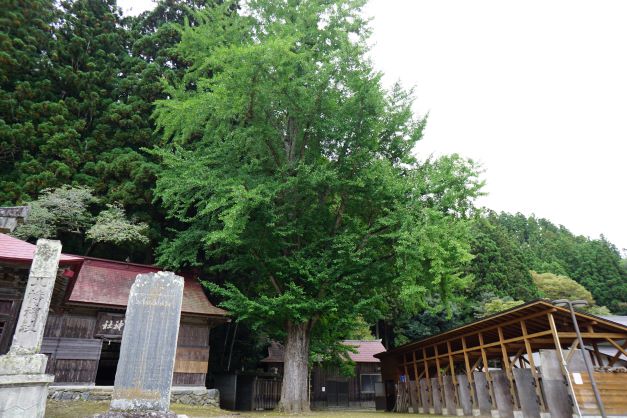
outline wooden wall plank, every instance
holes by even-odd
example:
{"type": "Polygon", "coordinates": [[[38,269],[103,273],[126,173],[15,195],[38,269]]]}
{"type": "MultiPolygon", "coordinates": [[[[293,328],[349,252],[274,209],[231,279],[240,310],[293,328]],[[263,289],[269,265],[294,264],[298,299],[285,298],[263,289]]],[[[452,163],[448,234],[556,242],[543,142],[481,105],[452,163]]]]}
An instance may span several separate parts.
{"type": "Polygon", "coordinates": [[[175,372],[173,376],[173,386],[180,385],[184,385],[205,386],[205,382],[206,376],[205,374],[189,373],[181,373],[175,372]]]}
{"type": "MultiPolygon", "coordinates": [[[[607,414],[623,416],[627,415],[627,398],[625,395],[625,388],[627,385],[627,373],[614,373],[594,372],[594,376],[607,414]]],[[[573,383],[573,388],[580,406],[583,412],[590,415],[598,415],[598,408],[590,380],[589,376],[584,373],[580,373],[582,384],[573,383]]]]}
{"type": "Polygon", "coordinates": [[[176,360],[204,361],[207,362],[209,359],[209,347],[204,348],[186,347],[178,347],[176,351],[176,360]]]}
{"type": "Polygon", "coordinates": [[[63,315],[63,328],[60,337],[73,338],[93,338],[96,322],[96,316],[63,315]]]}
{"type": "Polygon", "coordinates": [[[62,328],[63,321],[63,317],[61,315],[57,315],[49,314],[45,327],[44,333],[44,337],[60,337],[62,328]]]}
{"type": "Polygon", "coordinates": [[[183,346],[186,347],[209,347],[209,325],[181,324],[179,329],[178,344],[179,347],[183,346]]]}
{"type": "Polygon", "coordinates": [[[208,363],[205,361],[179,361],[177,360],[175,364],[174,371],[178,373],[202,373],[206,374],[208,370],[208,363]]]}
{"type": "Polygon", "coordinates": [[[42,353],[51,355],[57,359],[93,360],[99,360],[102,346],[102,340],[92,339],[68,338],[49,338],[47,337],[43,339],[41,351],[42,353]]]}
{"type": "Polygon", "coordinates": [[[55,375],[55,383],[91,383],[95,381],[98,364],[98,360],[78,360],[60,359],[55,361],[54,369],[55,375]]]}

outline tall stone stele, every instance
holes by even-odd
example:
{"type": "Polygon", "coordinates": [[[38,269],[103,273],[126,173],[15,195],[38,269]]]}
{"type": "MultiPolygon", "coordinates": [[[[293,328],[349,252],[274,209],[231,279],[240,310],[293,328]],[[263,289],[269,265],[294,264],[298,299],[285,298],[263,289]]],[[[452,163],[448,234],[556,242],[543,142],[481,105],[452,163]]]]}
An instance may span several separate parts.
{"type": "Polygon", "coordinates": [[[9,353],[0,357],[0,418],[40,418],[44,416],[49,383],[54,380],[54,376],[45,374],[47,359],[46,355],[40,353],[51,297],[57,273],[62,244],[58,241],[39,239],[37,244],[18,321],[9,353]]]}
{"type": "Polygon", "coordinates": [[[176,413],[169,412],[171,386],[173,377],[184,285],[184,279],[170,272],[158,272],[138,275],[130,291],[120,352],[111,404],[109,412],[98,416],[107,418],[130,417],[176,417],[176,413]]]}

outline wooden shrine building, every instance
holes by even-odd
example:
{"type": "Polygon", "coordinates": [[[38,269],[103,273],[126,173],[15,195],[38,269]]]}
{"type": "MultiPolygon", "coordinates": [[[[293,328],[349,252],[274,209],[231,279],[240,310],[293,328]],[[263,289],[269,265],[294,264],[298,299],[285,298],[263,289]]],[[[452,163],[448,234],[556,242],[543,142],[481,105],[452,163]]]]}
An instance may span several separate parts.
{"type": "MultiPolygon", "coordinates": [[[[55,374],[55,385],[113,385],[124,325],[125,310],[131,286],[137,274],[160,271],[156,267],[145,265],[62,254],[43,339],[41,352],[49,356],[46,373],[55,374]]],[[[205,294],[197,278],[190,276],[185,278],[184,292],[174,374],[173,385],[205,386],[209,355],[209,334],[212,327],[227,320],[225,311],[212,305],[205,294]]],[[[0,354],[4,354],[9,349],[29,271],[35,246],[4,234],[0,234],[0,354]]]]}
{"type": "Polygon", "coordinates": [[[608,416],[627,416],[627,369],[621,366],[627,358],[627,326],[599,317],[583,313],[576,314],[585,347],[579,347],[570,311],[543,300],[537,300],[448,331],[376,355],[381,362],[388,409],[403,412],[410,411],[434,414],[471,416],[477,415],[507,418],[573,418],[579,408],[583,415],[600,416],[584,361],[584,354],[591,361],[604,408],[608,416]],[[612,349],[599,350],[601,345],[612,349]]]}

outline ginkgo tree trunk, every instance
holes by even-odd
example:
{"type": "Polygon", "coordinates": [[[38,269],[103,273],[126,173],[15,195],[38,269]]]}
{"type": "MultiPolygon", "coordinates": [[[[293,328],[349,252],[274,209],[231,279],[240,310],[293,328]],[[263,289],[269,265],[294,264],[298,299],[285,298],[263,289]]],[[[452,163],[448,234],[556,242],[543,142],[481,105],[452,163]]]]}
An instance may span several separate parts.
{"type": "Polygon", "coordinates": [[[228,2],[195,19],[202,24],[182,28],[182,41],[175,52],[191,64],[181,84],[170,86],[169,99],[158,101],[155,116],[165,144],[153,152],[162,161],[155,194],[180,227],[159,248],[159,263],[166,266],[202,265],[227,277],[226,286],[207,285],[225,298],[222,304],[237,318],[279,330],[285,341],[284,375],[279,409],[293,414],[308,410],[308,368],[313,337],[341,338],[358,317],[373,318],[384,306],[383,300],[392,292],[416,305],[424,288],[446,289],[460,280],[460,266],[470,259],[458,225],[480,185],[472,165],[456,157],[419,164],[411,153],[422,132],[425,121],[412,115],[412,94],[397,86],[388,91],[381,86],[380,74],[373,70],[366,55],[368,29],[360,13],[361,1],[305,0],[300,1],[252,0],[237,14],[228,2]]]}

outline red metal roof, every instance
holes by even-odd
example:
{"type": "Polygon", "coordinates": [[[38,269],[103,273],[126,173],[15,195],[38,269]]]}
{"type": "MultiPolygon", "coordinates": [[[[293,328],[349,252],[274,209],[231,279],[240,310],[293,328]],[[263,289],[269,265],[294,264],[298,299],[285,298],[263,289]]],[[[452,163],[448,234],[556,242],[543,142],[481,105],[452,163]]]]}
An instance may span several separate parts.
{"type": "MultiPolygon", "coordinates": [[[[138,274],[161,271],[160,269],[151,266],[106,260],[85,258],[82,266],[68,299],[68,303],[103,305],[121,307],[126,307],[131,287],[138,274]]],[[[225,316],[227,312],[212,305],[205,295],[200,283],[194,278],[186,277],[183,298],[182,313],[210,316],[225,316]]]]}
{"type": "MultiPolygon", "coordinates": [[[[0,260],[18,263],[30,264],[32,261],[36,246],[32,244],[2,233],[0,233],[0,260]]],[[[59,265],[79,264],[83,261],[83,257],[69,255],[65,254],[61,254],[59,265]]]]}
{"type": "Polygon", "coordinates": [[[348,352],[349,356],[352,361],[357,362],[377,363],[381,361],[373,355],[386,351],[385,347],[382,345],[381,340],[364,341],[360,340],[359,341],[353,340],[345,340],[343,343],[346,345],[355,347],[358,352],[356,353],[348,352]]]}
{"type": "MultiPolygon", "coordinates": [[[[349,357],[352,361],[362,363],[378,363],[381,361],[373,355],[386,351],[380,340],[346,340],[342,343],[347,346],[355,347],[358,353],[348,352],[349,357]]],[[[272,341],[268,349],[268,356],[260,361],[264,363],[282,363],[284,360],[284,348],[282,344],[272,341]]]]}
{"type": "MultiPolygon", "coordinates": [[[[158,272],[160,269],[152,266],[61,254],[60,265],[82,265],[68,299],[68,303],[74,303],[126,307],[131,287],[138,273],[158,272]]],[[[183,313],[207,316],[226,316],[227,312],[212,305],[205,295],[201,285],[196,278],[185,277],[184,297],[182,307],[183,313]]],[[[0,233],[0,260],[15,263],[31,264],[36,246],[5,234],[0,233]]]]}

